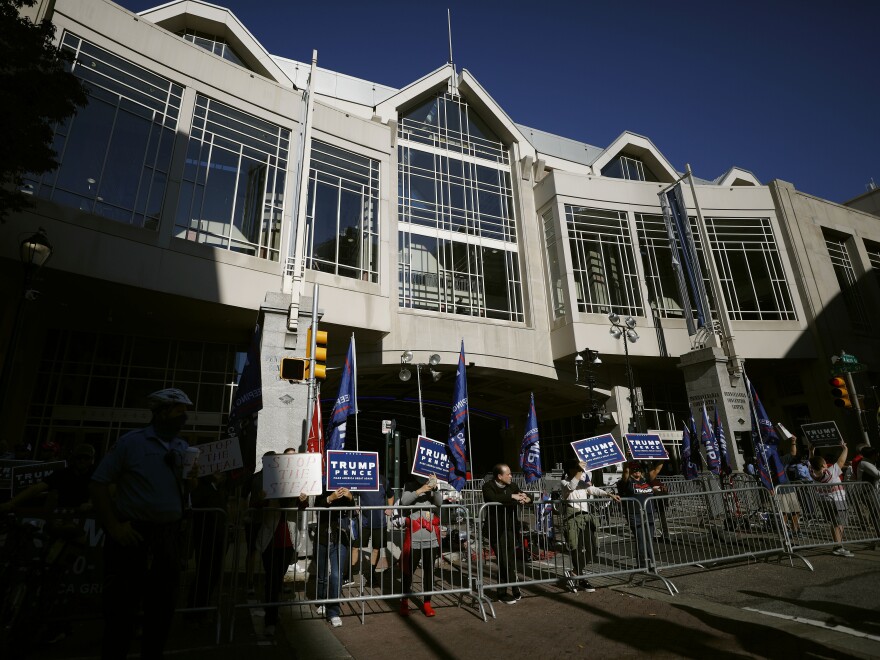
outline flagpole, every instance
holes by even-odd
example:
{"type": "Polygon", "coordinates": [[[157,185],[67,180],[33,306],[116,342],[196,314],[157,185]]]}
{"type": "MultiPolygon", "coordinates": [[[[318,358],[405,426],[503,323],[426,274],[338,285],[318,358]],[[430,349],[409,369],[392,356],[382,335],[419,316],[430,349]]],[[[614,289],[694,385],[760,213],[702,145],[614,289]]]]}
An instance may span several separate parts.
{"type": "MultiPolygon", "coordinates": [[[[468,458],[465,469],[470,468],[471,478],[473,478],[473,459],[471,437],[470,419],[469,402],[469,390],[468,393],[468,402],[467,425],[468,458]]],[[[466,363],[461,366],[465,371],[465,382],[467,385],[466,370],[466,363]]],[[[463,347],[463,336],[461,339],[461,344],[463,347]]]]}
{"type": "Polygon", "coordinates": [[[351,337],[352,351],[352,369],[353,399],[355,422],[356,449],[359,451],[359,438],[358,417],[357,394],[357,379],[356,356],[356,342],[354,333],[353,332],[351,337]]]}

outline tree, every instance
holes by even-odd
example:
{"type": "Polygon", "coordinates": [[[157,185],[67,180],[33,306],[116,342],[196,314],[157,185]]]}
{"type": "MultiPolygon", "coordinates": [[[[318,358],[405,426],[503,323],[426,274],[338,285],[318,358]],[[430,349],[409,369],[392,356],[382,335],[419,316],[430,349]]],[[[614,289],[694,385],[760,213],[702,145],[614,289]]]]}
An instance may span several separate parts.
{"type": "Polygon", "coordinates": [[[5,135],[0,142],[0,223],[11,212],[19,211],[31,205],[30,199],[20,191],[26,173],[39,174],[56,169],[59,165],[52,144],[56,124],[72,116],[87,103],[87,92],[81,81],[69,71],[73,57],[57,48],[54,43],[55,26],[46,18],[37,24],[19,13],[22,7],[32,7],[37,0],[0,0],[0,125],[5,135]]]}

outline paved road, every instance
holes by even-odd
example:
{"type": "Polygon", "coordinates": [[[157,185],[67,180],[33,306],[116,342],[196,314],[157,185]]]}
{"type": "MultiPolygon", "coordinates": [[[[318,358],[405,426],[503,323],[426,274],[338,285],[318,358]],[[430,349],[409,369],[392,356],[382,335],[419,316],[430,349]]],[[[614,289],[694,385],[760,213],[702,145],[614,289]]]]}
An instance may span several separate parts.
{"type": "MultiPolygon", "coordinates": [[[[440,597],[433,601],[439,616],[430,620],[417,611],[403,620],[380,601],[369,605],[363,623],[348,609],[341,629],[331,629],[307,607],[284,609],[283,624],[272,641],[261,637],[262,623],[258,612],[241,611],[236,620],[235,639],[218,647],[212,644],[212,628],[177,621],[168,657],[182,660],[240,658],[274,659],[353,658],[360,660],[399,658],[474,658],[501,657],[532,658],[601,657],[617,660],[649,656],[656,658],[880,658],[880,551],[855,548],[856,556],[851,559],[832,557],[826,549],[806,554],[816,570],[810,571],[803,562],[761,562],[708,569],[693,568],[671,578],[680,593],[671,597],[659,581],[638,584],[608,583],[594,593],[569,594],[551,585],[525,590],[525,597],[515,605],[495,604],[497,616],[484,622],[474,609],[440,597]]],[[[37,655],[42,658],[95,658],[101,628],[84,624],[76,628],[74,637],[54,647],[42,647],[37,655]]]]}

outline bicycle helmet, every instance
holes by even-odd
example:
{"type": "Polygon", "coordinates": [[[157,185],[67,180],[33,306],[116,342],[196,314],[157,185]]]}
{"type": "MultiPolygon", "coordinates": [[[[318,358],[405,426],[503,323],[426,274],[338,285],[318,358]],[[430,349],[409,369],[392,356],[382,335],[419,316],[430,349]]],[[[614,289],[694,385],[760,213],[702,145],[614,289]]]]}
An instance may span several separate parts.
{"type": "Polygon", "coordinates": [[[172,405],[183,404],[189,406],[193,405],[189,397],[181,390],[177,388],[167,388],[151,393],[147,398],[151,409],[159,408],[168,405],[172,405]]]}

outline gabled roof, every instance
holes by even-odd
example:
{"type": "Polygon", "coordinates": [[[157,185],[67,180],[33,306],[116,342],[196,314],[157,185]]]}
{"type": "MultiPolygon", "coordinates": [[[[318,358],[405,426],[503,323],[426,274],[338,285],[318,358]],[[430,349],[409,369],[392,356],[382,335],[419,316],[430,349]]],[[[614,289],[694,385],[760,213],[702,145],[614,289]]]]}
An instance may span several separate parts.
{"type": "Polygon", "coordinates": [[[714,180],[714,183],[720,186],[760,186],[762,185],[754,174],[747,170],[735,166],[714,180]]]}
{"type": "Polygon", "coordinates": [[[420,79],[403,88],[376,106],[374,112],[384,122],[397,118],[398,109],[404,106],[415,105],[419,102],[447,89],[454,89],[463,96],[484,122],[507,144],[515,142],[519,143],[521,156],[534,155],[534,149],[518,127],[468,70],[463,70],[458,77],[452,64],[446,64],[420,79]]]}
{"type": "Polygon", "coordinates": [[[602,169],[621,153],[629,154],[637,157],[656,175],[660,182],[670,183],[678,179],[679,175],[662,153],[653,144],[649,138],[633,133],[625,131],[609,145],[595,161],[591,163],[594,173],[600,174],[602,169]]]}
{"type": "Polygon", "coordinates": [[[293,82],[276,63],[271,56],[232,12],[228,9],[199,0],[177,0],[137,13],[143,18],[173,33],[190,29],[222,38],[231,46],[251,71],[285,86],[296,86],[293,82]]]}

